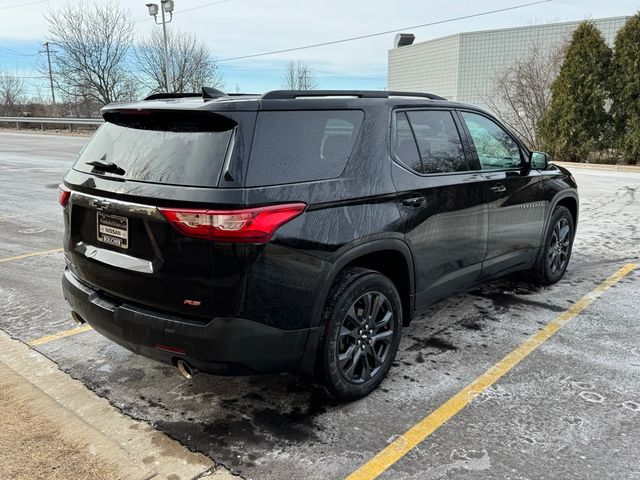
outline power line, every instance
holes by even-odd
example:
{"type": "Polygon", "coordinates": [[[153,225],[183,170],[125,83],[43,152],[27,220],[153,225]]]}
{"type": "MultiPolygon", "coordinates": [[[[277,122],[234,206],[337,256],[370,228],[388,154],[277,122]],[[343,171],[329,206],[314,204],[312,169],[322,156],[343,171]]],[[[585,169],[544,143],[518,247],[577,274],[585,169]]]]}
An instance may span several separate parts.
{"type": "Polygon", "coordinates": [[[14,78],[23,79],[42,79],[42,80],[50,78],[47,76],[32,76],[14,75],[10,75],[14,78]]]}
{"type": "Polygon", "coordinates": [[[218,62],[224,62],[252,58],[313,48],[332,45],[385,35],[392,33],[397,33],[403,31],[410,30],[447,23],[467,19],[518,9],[533,5],[551,2],[552,0],[539,0],[533,2],[472,14],[443,20],[391,30],[341,39],[337,40],[319,43],[296,47],[259,53],[227,58],[218,60],[218,62]]]}
{"type": "Polygon", "coordinates": [[[232,0],[219,0],[217,1],[206,4],[186,9],[181,9],[175,12],[179,14],[199,9],[224,3],[228,3],[232,0]]]}
{"type": "Polygon", "coordinates": [[[346,74],[335,72],[319,70],[313,69],[313,73],[324,75],[330,77],[337,77],[346,78],[361,79],[376,80],[383,73],[373,73],[369,76],[363,75],[354,75],[346,74]]]}
{"type": "Polygon", "coordinates": [[[33,54],[29,54],[21,53],[16,51],[0,45],[0,54],[4,54],[6,55],[1,55],[6,57],[10,55],[14,57],[26,57],[37,56],[38,54],[39,53],[33,54]]]}
{"type": "Polygon", "coordinates": [[[28,3],[17,4],[5,6],[0,6],[0,10],[15,8],[23,7],[33,5],[44,3],[48,3],[50,1],[48,0],[36,0],[38,1],[26,2],[28,3]]]}

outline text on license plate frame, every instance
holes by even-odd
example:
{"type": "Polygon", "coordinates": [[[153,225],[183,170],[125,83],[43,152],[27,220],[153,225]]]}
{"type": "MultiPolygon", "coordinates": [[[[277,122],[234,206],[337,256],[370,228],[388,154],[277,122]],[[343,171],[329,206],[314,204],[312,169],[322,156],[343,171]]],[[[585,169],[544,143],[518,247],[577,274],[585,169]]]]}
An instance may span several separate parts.
{"type": "Polygon", "coordinates": [[[100,242],[123,249],[128,249],[129,241],[128,218],[123,216],[108,214],[101,211],[97,211],[96,220],[96,226],[97,240],[100,242]]]}

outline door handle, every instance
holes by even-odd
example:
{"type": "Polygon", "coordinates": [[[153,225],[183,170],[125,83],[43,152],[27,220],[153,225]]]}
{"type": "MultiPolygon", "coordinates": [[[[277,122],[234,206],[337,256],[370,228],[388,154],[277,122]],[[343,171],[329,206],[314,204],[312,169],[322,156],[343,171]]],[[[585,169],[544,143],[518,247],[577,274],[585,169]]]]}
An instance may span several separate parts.
{"type": "Polygon", "coordinates": [[[415,207],[419,207],[426,203],[426,198],[423,196],[412,196],[414,197],[407,198],[401,201],[404,206],[415,207]]]}
{"type": "Polygon", "coordinates": [[[492,191],[497,194],[503,193],[506,191],[506,187],[504,185],[498,184],[498,185],[490,187],[488,188],[492,191]]]}

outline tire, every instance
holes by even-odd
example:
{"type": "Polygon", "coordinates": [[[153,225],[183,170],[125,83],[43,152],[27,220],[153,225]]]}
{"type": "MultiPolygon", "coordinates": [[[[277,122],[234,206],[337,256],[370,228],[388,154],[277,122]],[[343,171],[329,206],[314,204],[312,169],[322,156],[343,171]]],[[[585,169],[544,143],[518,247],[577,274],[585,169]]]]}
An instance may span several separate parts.
{"type": "Polygon", "coordinates": [[[322,336],[318,362],[320,380],[332,396],[342,400],[352,400],[366,396],[378,386],[387,374],[395,358],[400,340],[402,320],[402,310],[400,297],[393,282],[378,272],[361,268],[349,268],[339,274],[334,283],[327,299],[323,313],[324,332],[322,336]],[[374,314],[373,325],[369,317],[374,314]]]}
{"type": "Polygon", "coordinates": [[[534,266],[530,272],[532,280],[541,285],[550,285],[556,283],[563,277],[570,259],[574,237],[575,230],[573,217],[568,209],[562,206],[557,206],[552,214],[544,244],[534,266]]]}

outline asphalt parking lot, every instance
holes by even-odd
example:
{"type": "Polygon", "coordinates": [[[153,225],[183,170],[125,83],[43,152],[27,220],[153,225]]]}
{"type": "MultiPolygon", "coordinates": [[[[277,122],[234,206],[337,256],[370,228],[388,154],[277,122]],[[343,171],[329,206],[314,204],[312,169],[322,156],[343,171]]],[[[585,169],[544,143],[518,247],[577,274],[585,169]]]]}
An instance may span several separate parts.
{"type": "MultiPolygon", "coordinates": [[[[59,286],[64,263],[60,250],[62,222],[56,187],[87,138],[0,133],[0,329],[27,343],[39,339],[36,349],[57,363],[61,369],[134,418],[143,420],[247,479],[334,479],[347,477],[398,437],[559,316],[626,264],[640,260],[640,173],[574,169],[581,197],[581,215],[571,263],[564,279],[556,286],[540,289],[517,277],[498,281],[439,303],[405,330],[396,364],[379,389],[364,400],[339,405],[287,375],[226,378],[200,375],[188,383],[172,368],[134,355],[89,330],[67,335],[75,327],[59,286]]],[[[635,269],[616,283],[469,404],[391,466],[378,478],[391,479],[455,478],[482,479],[640,479],[640,269],[635,269]]]]}

